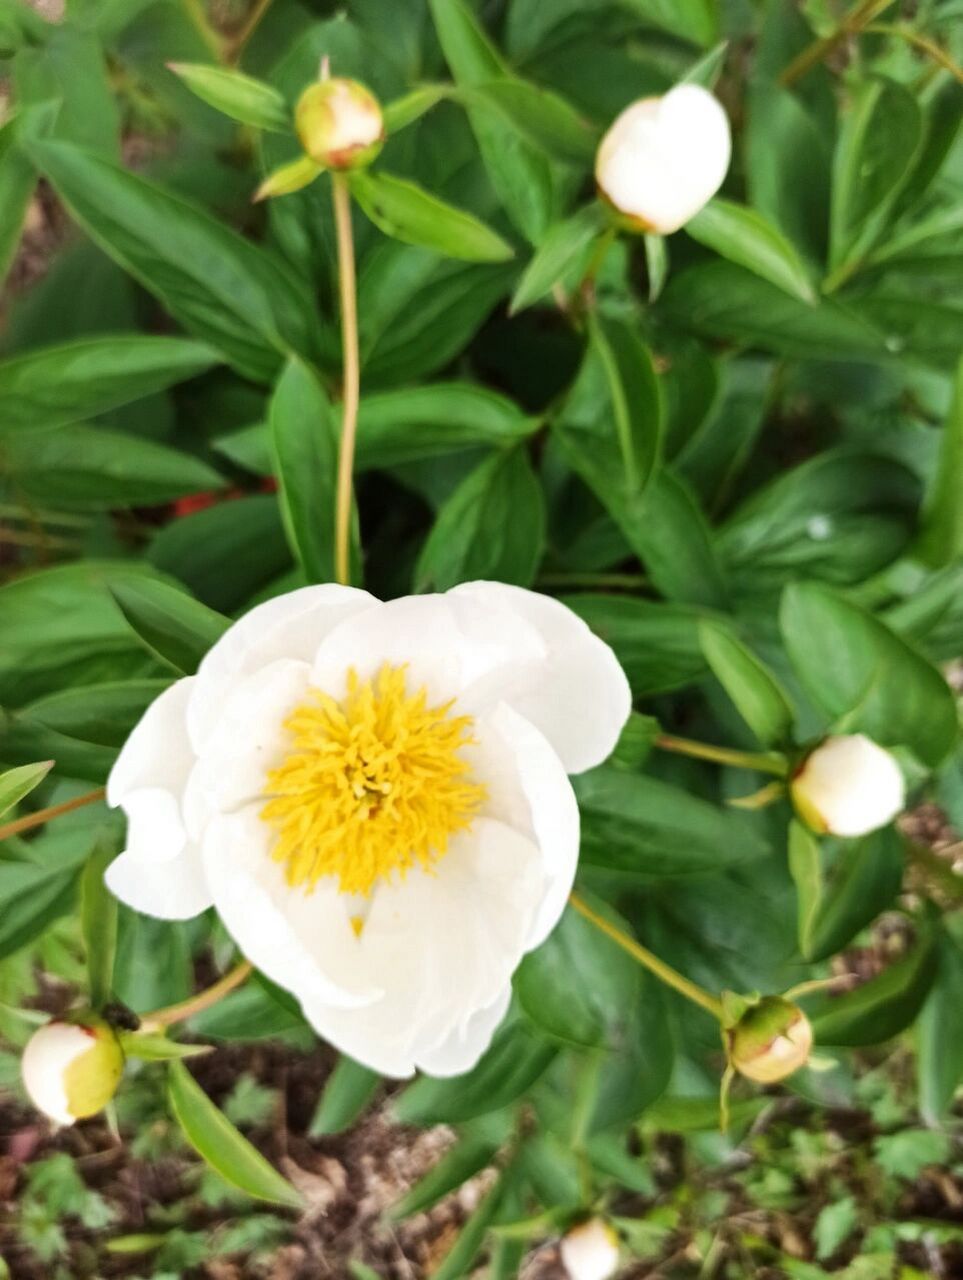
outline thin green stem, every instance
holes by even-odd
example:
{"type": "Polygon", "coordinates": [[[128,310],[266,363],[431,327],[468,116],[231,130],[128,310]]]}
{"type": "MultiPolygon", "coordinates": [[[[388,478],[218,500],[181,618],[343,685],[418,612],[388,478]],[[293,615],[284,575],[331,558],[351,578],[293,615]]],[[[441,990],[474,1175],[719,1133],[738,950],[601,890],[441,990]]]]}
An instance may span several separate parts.
{"type": "Polygon", "coordinates": [[[784,70],[780,78],[783,87],[788,88],[817,65],[824,61],[840,44],[863,29],[892,4],[895,0],[860,0],[843,18],[833,32],[807,46],[784,70]]]}
{"type": "Polygon", "coordinates": [[[939,66],[950,73],[959,83],[963,84],[963,70],[944,48],[935,41],[901,24],[873,24],[866,28],[867,32],[901,39],[927,56],[939,66]]]}
{"type": "Polygon", "coordinates": [[[721,1022],[723,1017],[723,1006],[719,999],[685,977],[637,941],[597,912],[576,892],[572,891],[569,896],[569,904],[610,939],[646,968],[662,982],[705,1010],[721,1022]]]}
{"type": "Polygon", "coordinates": [[[141,1020],[142,1029],[164,1028],[191,1017],[218,1002],[247,979],[253,968],[250,962],[243,961],[218,981],[196,995],[176,1004],[159,1009],[144,1015],[141,1020]]]}
{"type": "Polygon", "coordinates": [[[335,543],[336,578],[341,584],[350,585],[350,551],[353,496],[353,474],[360,390],[360,370],[355,269],[350,193],[346,178],[336,172],[332,177],[333,203],[336,229],[343,357],[342,417],[337,480],[335,543]]]}
{"type": "Polygon", "coordinates": [[[103,799],[105,792],[104,788],[97,789],[57,805],[34,812],[0,826],[0,842],[20,833],[45,824],[58,817],[103,799]]]}
{"type": "Polygon", "coordinates": [[[692,740],[663,734],[655,739],[654,745],[660,749],[721,764],[769,773],[784,779],[788,772],[788,763],[785,757],[777,753],[749,752],[707,744],[692,740]]]}
{"type": "Polygon", "coordinates": [[[220,37],[211,25],[206,13],[202,0],[181,0],[182,6],[188,18],[211,53],[218,62],[222,61],[224,54],[224,45],[220,37]]]}

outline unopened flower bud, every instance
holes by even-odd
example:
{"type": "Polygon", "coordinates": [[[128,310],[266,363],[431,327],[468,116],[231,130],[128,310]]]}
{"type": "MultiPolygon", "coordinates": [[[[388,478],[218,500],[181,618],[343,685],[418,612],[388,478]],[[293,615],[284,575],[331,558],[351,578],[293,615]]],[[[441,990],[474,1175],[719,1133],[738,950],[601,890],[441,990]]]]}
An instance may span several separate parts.
{"type": "Polygon", "coordinates": [[[379,102],[365,86],[355,80],[344,78],[330,78],[311,85],[302,95],[296,107],[295,118],[296,131],[305,151],[314,162],[327,168],[338,170],[354,169],[369,164],[381,150],[385,135],[383,116],[379,102]]]}
{"type": "Polygon", "coordinates": [[[789,785],[792,802],[801,819],[815,832],[847,837],[861,836],[889,823],[905,806],[905,789],[903,777],[896,761],[891,754],[862,734],[828,737],[805,758],[789,785]]]}
{"type": "Polygon", "coordinates": [[[570,1280],[606,1280],[616,1272],[619,1261],[619,1240],[611,1226],[601,1219],[593,1217],[568,1231],[562,1239],[560,1247],[561,1259],[570,1280]]]}
{"type": "Polygon", "coordinates": [[[730,129],[724,110],[712,94],[698,85],[683,83],[662,97],[644,98],[630,105],[616,118],[602,140],[596,156],[595,175],[600,193],[615,209],[642,230],[665,235],[678,230],[706,204],[721,186],[729,165],[731,150],[730,129]]]}
{"type": "Polygon", "coordinates": [[[747,1010],[729,1033],[729,1056],[732,1064],[740,1074],[758,1083],[769,1084],[781,1081],[806,1064],[811,1050],[813,1039],[812,1027],[806,1016],[795,1004],[780,996],[767,996],[747,1010]]]}
{"type": "Polygon", "coordinates": [[[62,1126],[98,1113],[114,1095],[123,1070],[124,1056],[115,1031],[106,1022],[92,1014],[78,1016],[75,1020],[53,1020],[38,1029],[27,1043],[21,1062],[22,1079],[27,1092],[36,1108],[62,1126]]]}

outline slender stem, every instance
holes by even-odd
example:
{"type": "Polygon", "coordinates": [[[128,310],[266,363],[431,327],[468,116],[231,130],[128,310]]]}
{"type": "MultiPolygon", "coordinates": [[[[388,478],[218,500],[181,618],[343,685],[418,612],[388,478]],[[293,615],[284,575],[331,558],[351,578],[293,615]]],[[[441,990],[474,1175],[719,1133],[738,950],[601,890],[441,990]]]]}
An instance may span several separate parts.
{"type": "Polygon", "coordinates": [[[941,67],[950,73],[959,83],[963,84],[963,69],[942,46],[930,38],[914,31],[909,27],[898,24],[875,24],[865,28],[868,32],[901,39],[925,54],[941,67]]]}
{"type": "Polygon", "coordinates": [[[774,774],[779,777],[786,777],[788,770],[786,758],[777,753],[749,752],[707,744],[688,739],[662,734],[655,739],[654,745],[660,749],[722,764],[774,774]]]}
{"type": "Polygon", "coordinates": [[[720,1000],[679,973],[656,955],[591,908],[577,892],[572,891],[569,896],[569,904],[615,943],[667,985],[721,1021],[724,1009],[720,1000]]]}
{"type": "Polygon", "coordinates": [[[0,842],[24,831],[43,825],[51,820],[102,799],[106,793],[104,788],[97,789],[57,805],[29,814],[0,826],[0,842]]]}
{"type": "Polygon", "coordinates": [[[163,1028],[189,1018],[216,1003],[246,980],[253,968],[250,962],[242,961],[217,982],[194,996],[176,1004],[159,1009],[142,1016],[141,1024],[143,1029],[163,1028]]]}
{"type": "Polygon", "coordinates": [[[826,58],[844,41],[861,30],[892,4],[895,0],[860,0],[843,18],[835,30],[825,37],[815,41],[797,55],[784,70],[780,78],[782,86],[788,88],[826,58]]]}
{"type": "Polygon", "coordinates": [[[246,46],[255,32],[271,5],[272,0],[256,0],[244,23],[232,40],[229,47],[229,62],[233,64],[238,62],[246,46]]]}
{"type": "Polygon", "coordinates": [[[189,19],[206,45],[217,61],[221,60],[224,51],[221,39],[210,23],[201,0],[182,0],[182,6],[189,19]]]}
{"type": "Polygon", "coordinates": [[[350,194],[346,178],[336,172],[332,177],[333,202],[336,229],[343,355],[343,403],[337,485],[335,542],[336,577],[339,583],[350,584],[350,551],[353,489],[352,485],[360,388],[360,372],[355,269],[350,194]]]}

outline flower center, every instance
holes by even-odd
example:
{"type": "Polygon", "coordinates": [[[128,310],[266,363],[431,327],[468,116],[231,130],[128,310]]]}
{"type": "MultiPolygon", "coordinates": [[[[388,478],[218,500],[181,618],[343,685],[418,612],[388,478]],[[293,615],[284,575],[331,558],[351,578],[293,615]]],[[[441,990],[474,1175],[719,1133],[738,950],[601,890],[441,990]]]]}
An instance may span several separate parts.
{"type": "Polygon", "coordinates": [[[451,715],[453,701],[429,708],[425,689],[412,694],[407,691],[405,667],[385,664],[374,678],[363,680],[350,668],[347,694],[341,702],[314,688],[283,724],[293,740],[291,750],[280,766],[268,772],[265,792],[269,799],[260,814],[277,832],[271,857],[285,864],[288,883],[312,887],[323,876],[337,876],[340,892],[368,895],[379,880],[389,880],[396,871],[401,878],[416,864],[428,869],[447,852],[450,836],[469,828],[486,796],[485,787],[473,781],[459,750],[475,741],[471,737],[472,717],[451,715]]]}

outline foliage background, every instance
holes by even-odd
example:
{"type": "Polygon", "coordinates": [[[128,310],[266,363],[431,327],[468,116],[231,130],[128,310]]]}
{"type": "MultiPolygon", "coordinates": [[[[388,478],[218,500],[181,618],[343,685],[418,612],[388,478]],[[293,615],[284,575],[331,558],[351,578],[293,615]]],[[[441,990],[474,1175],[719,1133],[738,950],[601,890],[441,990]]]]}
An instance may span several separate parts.
{"type": "MultiPolygon", "coordinates": [[[[960,8],[955,2],[856,6],[856,22],[829,0],[457,3],[453,0],[351,0],[343,10],[305,0],[273,0],[244,44],[241,65],[293,102],[325,55],[392,103],[423,82],[459,87],[387,142],[381,166],[476,214],[513,245],[510,262],[466,262],[389,238],[358,216],[363,388],[358,487],[364,584],[385,597],[487,575],[560,595],[615,647],[639,708],[613,761],[576,782],[583,816],[582,884],[662,956],[710,989],[775,990],[826,972],[856,975],[808,1002],[824,1062],[792,1079],[780,1100],[740,1092],[728,1140],[714,1133],[721,1052],[712,1022],[665,993],[574,917],[520,970],[511,1018],[468,1080],[414,1083],[387,1100],[368,1073],[321,1050],[279,994],[255,982],[187,1028],[221,1046],[197,1076],[308,1197],[308,1219],[253,1208],[189,1161],[168,1115],[160,1066],[136,1071],[117,1106],[130,1157],[96,1124],[47,1144],[17,1096],[15,1051],[31,1030],[15,1006],[58,1011],[88,987],[82,903],[117,937],[107,973],[114,995],[138,1011],[175,1001],[231,962],[231,947],[213,919],[163,924],[103,905],[98,872],[123,838],[116,819],[98,804],[0,848],[0,1028],[7,1043],[2,1254],[11,1275],[315,1275],[320,1264],[455,1277],[488,1257],[492,1275],[552,1265],[551,1238],[588,1199],[617,1213],[639,1274],[722,1275],[890,1275],[893,1264],[957,1275],[960,1209],[951,1110],[963,1067],[956,838],[934,814],[859,842],[787,842],[788,810],[726,807],[764,779],[651,750],[657,730],[750,749],[812,738],[831,724],[865,730],[898,751],[921,799],[963,827],[963,766],[948,675],[963,649],[963,390],[960,8]],[[596,228],[591,203],[591,139],[626,103],[690,75],[715,87],[733,119],[736,153],[721,205],[667,242],[613,242],[582,289],[596,228]],[[418,1225],[392,1228],[380,1213],[447,1148],[447,1158],[396,1212],[418,1225]],[[782,83],[794,57],[826,39],[807,74],[782,83]],[[951,852],[934,856],[927,820],[951,852]]],[[[151,0],[69,0],[65,22],[50,26],[16,0],[1,0],[0,39],[10,110],[0,134],[0,261],[8,271],[0,368],[0,761],[57,760],[24,812],[99,786],[140,710],[252,602],[330,574],[330,502],[339,356],[330,198],[324,182],[261,207],[249,200],[265,171],[298,153],[290,137],[239,126],[193,95],[167,62],[211,63],[246,28],[247,6],[151,0]]]]}

